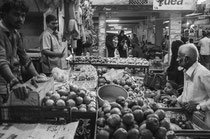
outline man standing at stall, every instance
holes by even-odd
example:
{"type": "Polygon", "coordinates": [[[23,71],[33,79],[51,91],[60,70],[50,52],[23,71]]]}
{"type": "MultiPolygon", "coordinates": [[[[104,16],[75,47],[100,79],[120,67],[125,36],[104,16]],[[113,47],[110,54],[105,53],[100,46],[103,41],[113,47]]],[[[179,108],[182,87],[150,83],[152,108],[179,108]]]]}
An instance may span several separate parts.
{"type": "Polygon", "coordinates": [[[46,16],[46,23],[47,27],[45,31],[41,34],[40,39],[41,46],[42,60],[42,70],[46,75],[50,75],[53,68],[56,67],[63,69],[62,57],[63,58],[65,54],[66,47],[62,47],[62,42],[61,35],[60,37],[58,30],[57,32],[58,26],[58,21],[56,17],[56,16],[50,14],[46,16]]]}
{"type": "Polygon", "coordinates": [[[25,85],[21,83],[21,70],[20,72],[21,67],[19,66],[24,66],[29,73],[33,76],[37,76],[38,74],[34,67],[33,63],[32,63],[30,58],[27,55],[25,50],[23,46],[23,39],[19,32],[18,33],[18,29],[20,29],[24,23],[26,14],[29,10],[24,1],[17,0],[15,1],[8,1],[3,4],[1,8],[2,15],[2,19],[0,22],[0,105],[1,105],[7,101],[10,90],[13,90],[14,94],[19,98],[24,100],[28,95],[27,89],[25,85]]]}
{"type": "Polygon", "coordinates": [[[191,43],[187,44],[184,44],[179,48],[177,60],[180,66],[184,68],[184,86],[182,94],[177,99],[177,100],[182,106],[185,109],[189,112],[194,112],[192,111],[200,110],[205,111],[206,115],[206,123],[210,128],[210,71],[198,62],[199,54],[199,53],[195,45],[191,43]]]}

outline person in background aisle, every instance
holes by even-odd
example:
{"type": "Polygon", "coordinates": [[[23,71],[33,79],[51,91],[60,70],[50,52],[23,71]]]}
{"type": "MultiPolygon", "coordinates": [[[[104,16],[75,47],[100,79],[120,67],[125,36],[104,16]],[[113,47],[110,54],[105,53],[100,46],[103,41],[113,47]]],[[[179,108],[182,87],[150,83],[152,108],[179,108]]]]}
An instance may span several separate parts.
{"type": "Polygon", "coordinates": [[[143,57],[143,52],[141,47],[140,46],[138,38],[136,34],[134,32],[133,37],[131,41],[132,51],[132,56],[135,57],[139,57],[137,58],[143,57]]]}
{"type": "Polygon", "coordinates": [[[197,111],[195,110],[205,111],[206,116],[205,117],[205,122],[210,128],[210,71],[198,62],[199,54],[199,53],[195,45],[191,43],[189,43],[181,46],[178,51],[178,55],[177,60],[180,66],[184,68],[184,86],[182,94],[177,98],[177,100],[181,105],[184,109],[190,112],[197,111]]]}
{"type": "MultiPolygon", "coordinates": [[[[108,57],[114,57],[114,54],[115,48],[113,44],[114,44],[113,41],[114,43],[114,39],[116,35],[114,34],[107,34],[106,39],[106,46],[108,54],[108,57]]],[[[118,43],[118,39],[117,37],[117,41],[118,43]]]]}
{"type": "Polygon", "coordinates": [[[166,71],[166,72],[168,79],[168,80],[172,80],[177,84],[178,84],[179,87],[182,87],[184,84],[184,77],[183,70],[182,72],[179,68],[178,70],[179,64],[177,60],[177,56],[179,47],[184,44],[183,43],[181,40],[175,40],[177,41],[173,41],[172,44],[171,50],[172,54],[170,64],[166,71]]]}
{"type": "Polygon", "coordinates": [[[168,51],[170,44],[169,36],[167,35],[165,39],[165,46],[164,50],[167,51],[168,51]]]}
{"type": "Polygon", "coordinates": [[[38,74],[31,60],[26,53],[26,52],[23,46],[23,39],[18,30],[19,29],[21,28],[24,23],[26,14],[28,12],[29,8],[28,8],[23,0],[19,1],[17,0],[13,0],[15,1],[6,1],[1,7],[2,16],[2,20],[0,22],[0,105],[4,104],[8,99],[9,94],[12,89],[17,98],[19,98],[23,100],[28,97],[28,92],[26,87],[23,83],[22,85],[21,70],[20,72],[21,66],[24,66],[29,73],[33,76],[38,76],[38,74]]]}
{"type": "Polygon", "coordinates": [[[56,17],[56,16],[50,14],[46,16],[46,22],[47,26],[46,30],[42,33],[40,37],[41,50],[42,58],[41,56],[42,69],[43,73],[44,73],[49,76],[51,74],[51,70],[55,67],[57,67],[61,69],[63,69],[63,67],[64,63],[62,63],[62,59],[65,55],[65,53],[66,47],[62,47],[62,40],[57,30],[58,26],[58,21],[56,17]]]}
{"type": "Polygon", "coordinates": [[[131,40],[131,46],[136,44],[139,45],[139,40],[136,34],[134,32],[131,40]]]}
{"type": "Polygon", "coordinates": [[[122,57],[127,58],[128,54],[128,49],[130,45],[130,41],[128,37],[124,34],[124,30],[121,30],[120,34],[118,36],[118,50],[121,58],[122,57]]]}
{"type": "Polygon", "coordinates": [[[200,39],[198,43],[198,47],[200,50],[200,55],[201,63],[208,69],[210,69],[210,38],[208,38],[210,34],[210,33],[206,33],[204,30],[203,34],[203,38],[201,40],[200,39]]]}

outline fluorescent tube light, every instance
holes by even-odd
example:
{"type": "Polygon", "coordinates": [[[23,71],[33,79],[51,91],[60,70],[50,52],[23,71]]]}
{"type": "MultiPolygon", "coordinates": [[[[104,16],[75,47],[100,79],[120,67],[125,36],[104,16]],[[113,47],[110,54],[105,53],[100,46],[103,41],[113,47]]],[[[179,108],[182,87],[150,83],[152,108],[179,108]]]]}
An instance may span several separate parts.
{"type": "Polygon", "coordinates": [[[195,16],[201,15],[203,13],[193,13],[185,15],[186,17],[195,16]]]}
{"type": "Polygon", "coordinates": [[[106,22],[112,23],[116,22],[119,22],[121,20],[115,19],[109,19],[111,20],[106,20],[106,22]]]}
{"type": "Polygon", "coordinates": [[[164,21],[163,24],[169,23],[171,21],[164,21]]]}
{"type": "Polygon", "coordinates": [[[109,27],[114,26],[118,26],[118,24],[108,24],[108,26],[111,26],[109,27]]]}

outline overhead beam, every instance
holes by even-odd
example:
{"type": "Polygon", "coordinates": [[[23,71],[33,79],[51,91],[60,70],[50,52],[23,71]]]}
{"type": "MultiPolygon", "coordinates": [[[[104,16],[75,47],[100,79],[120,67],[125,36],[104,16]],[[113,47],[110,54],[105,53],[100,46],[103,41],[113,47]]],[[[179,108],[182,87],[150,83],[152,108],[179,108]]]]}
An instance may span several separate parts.
{"type": "Polygon", "coordinates": [[[113,11],[111,12],[118,11],[141,11],[143,12],[148,11],[152,11],[153,9],[152,5],[94,5],[93,8],[95,8],[95,12],[99,12],[102,11],[106,12],[113,11]]]}
{"type": "MultiPolygon", "coordinates": [[[[144,19],[140,20],[121,20],[118,22],[114,22],[109,24],[119,24],[123,23],[136,24],[140,22],[141,21],[146,20],[148,19],[144,19]]],[[[98,20],[94,20],[94,23],[98,23],[99,21],[98,20]]]]}

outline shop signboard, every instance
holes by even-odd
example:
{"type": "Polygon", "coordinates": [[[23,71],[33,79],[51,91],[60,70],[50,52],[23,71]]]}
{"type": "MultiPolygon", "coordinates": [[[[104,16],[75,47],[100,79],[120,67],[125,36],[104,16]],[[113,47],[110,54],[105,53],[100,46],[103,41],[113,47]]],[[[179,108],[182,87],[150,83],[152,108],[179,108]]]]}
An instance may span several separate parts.
{"type": "Polygon", "coordinates": [[[95,5],[128,5],[129,4],[129,0],[92,0],[92,4],[95,5]]]}
{"type": "Polygon", "coordinates": [[[197,25],[204,25],[209,24],[209,19],[205,19],[201,20],[198,20],[194,21],[194,24],[197,25]]]}
{"type": "Polygon", "coordinates": [[[153,10],[194,10],[196,8],[196,4],[197,0],[153,0],[153,10]]]}

